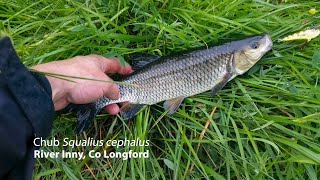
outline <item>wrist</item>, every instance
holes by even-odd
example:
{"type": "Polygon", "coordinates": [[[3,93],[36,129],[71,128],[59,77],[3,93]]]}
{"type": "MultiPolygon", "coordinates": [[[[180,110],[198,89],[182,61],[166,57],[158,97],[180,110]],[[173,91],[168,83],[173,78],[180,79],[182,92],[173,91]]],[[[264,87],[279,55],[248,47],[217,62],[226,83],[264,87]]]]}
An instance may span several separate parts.
{"type": "Polygon", "coordinates": [[[52,89],[52,99],[54,103],[56,111],[57,110],[59,110],[61,108],[56,106],[61,103],[58,102],[65,100],[67,95],[68,94],[65,87],[67,87],[65,82],[63,82],[67,80],[63,80],[58,78],[47,76],[46,76],[49,82],[52,89]]]}
{"type": "MultiPolygon", "coordinates": [[[[48,76],[50,75],[45,75],[51,87],[52,95],[52,100],[54,104],[55,111],[57,111],[63,109],[68,104],[67,100],[68,90],[69,90],[68,85],[69,82],[66,80],[61,79],[56,77],[48,76]]],[[[48,70],[45,69],[47,68],[40,66],[42,65],[36,65],[38,66],[33,66],[32,69],[42,72],[51,72],[48,70]]]]}

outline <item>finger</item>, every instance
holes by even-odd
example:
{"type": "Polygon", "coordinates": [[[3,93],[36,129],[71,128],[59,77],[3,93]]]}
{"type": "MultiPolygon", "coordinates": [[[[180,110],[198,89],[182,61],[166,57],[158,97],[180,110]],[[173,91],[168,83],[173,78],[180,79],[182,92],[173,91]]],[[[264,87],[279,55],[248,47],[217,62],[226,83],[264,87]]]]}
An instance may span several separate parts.
{"type": "Polygon", "coordinates": [[[126,61],[125,66],[121,65],[120,60],[116,58],[105,58],[107,60],[103,61],[104,63],[105,68],[104,71],[106,73],[118,73],[122,75],[126,75],[132,73],[133,71],[131,66],[130,66],[126,61]]]}
{"type": "Polygon", "coordinates": [[[86,81],[85,83],[81,83],[75,88],[73,93],[71,93],[72,101],[79,101],[88,103],[89,102],[95,101],[103,97],[107,97],[108,99],[115,100],[119,99],[120,96],[119,89],[118,85],[114,83],[112,79],[102,72],[98,72],[96,75],[96,79],[102,80],[101,81],[101,82],[93,81],[86,81]],[[102,81],[107,81],[105,82],[102,81]]]}
{"type": "Polygon", "coordinates": [[[123,106],[128,103],[130,102],[126,101],[125,102],[121,102],[120,105],[123,106]]]}
{"type": "MultiPolygon", "coordinates": [[[[103,96],[104,96],[110,99],[115,100],[119,99],[120,95],[119,88],[117,84],[113,83],[111,83],[101,82],[100,84],[103,92],[103,96]]],[[[108,81],[114,81],[106,75],[102,73],[101,76],[103,76],[103,80],[108,81]]]]}
{"type": "Polygon", "coordinates": [[[100,69],[105,73],[118,73],[124,75],[128,74],[132,72],[132,67],[127,63],[125,63],[125,66],[122,66],[119,59],[115,58],[106,58],[102,56],[96,55],[90,55],[96,58],[95,59],[99,60],[98,61],[100,69]]]}
{"type": "Polygon", "coordinates": [[[109,105],[104,107],[103,109],[107,112],[112,115],[115,115],[119,113],[120,111],[120,110],[117,104],[111,104],[109,105]]]}

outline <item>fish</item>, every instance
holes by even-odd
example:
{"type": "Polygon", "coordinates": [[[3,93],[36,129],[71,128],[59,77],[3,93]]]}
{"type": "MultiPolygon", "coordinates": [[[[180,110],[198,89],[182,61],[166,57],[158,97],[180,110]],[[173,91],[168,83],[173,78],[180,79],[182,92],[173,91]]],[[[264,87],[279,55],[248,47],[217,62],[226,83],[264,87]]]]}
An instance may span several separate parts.
{"type": "Polygon", "coordinates": [[[168,56],[162,57],[150,55],[143,57],[138,55],[132,60],[133,66],[136,70],[131,74],[121,80],[122,84],[117,84],[120,92],[120,98],[116,100],[112,100],[104,97],[92,103],[78,105],[72,110],[76,112],[77,121],[76,132],[78,134],[86,130],[95,117],[106,105],[118,103],[124,103],[120,110],[121,115],[125,120],[133,118],[145,105],[152,105],[164,101],[163,106],[169,116],[176,112],[184,98],[192,96],[210,90],[212,95],[214,95],[225,86],[227,82],[239,75],[242,75],[258,62],[262,57],[266,53],[271,49],[273,44],[270,35],[264,33],[229,42],[226,42],[219,45],[200,48],[190,51],[178,53],[168,56]]]}

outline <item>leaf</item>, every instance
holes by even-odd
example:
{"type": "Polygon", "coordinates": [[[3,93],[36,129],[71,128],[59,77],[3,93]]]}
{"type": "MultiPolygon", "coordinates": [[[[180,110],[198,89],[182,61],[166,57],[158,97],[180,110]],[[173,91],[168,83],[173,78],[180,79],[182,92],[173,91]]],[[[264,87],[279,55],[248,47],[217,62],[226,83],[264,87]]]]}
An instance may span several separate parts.
{"type": "Polygon", "coordinates": [[[166,164],[169,169],[174,170],[175,168],[175,166],[173,162],[167,159],[163,159],[165,164],[166,164]]]}
{"type": "Polygon", "coordinates": [[[138,31],[140,28],[138,25],[134,25],[134,28],[131,30],[134,32],[138,31]]]}
{"type": "Polygon", "coordinates": [[[298,89],[293,85],[289,87],[289,91],[295,94],[298,94],[298,89]]]}
{"type": "Polygon", "coordinates": [[[107,53],[101,55],[108,58],[115,57],[117,57],[119,60],[121,65],[124,67],[126,63],[126,61],[125,61],[123,56],[119,55],[118,56],[118,52],[111,50],[113,51],[111,51],[107,53]]]}
{"type": "Polygon", "coordinates": [[[284,138],[281,138],[273,137],[273,139],[290,147],[296,150],[301,154],[314,161],[316,162],[314,163],[320,164],[320,158],[319,154],[313,151],[309,148],[303,147],[305,146],[300,145],[295,142],[293,142],[284,138]]]}
{"type": "Polygon", "coordinates": [[[275,143],[265,139],[259,138],[253,138],[254,140],[263,142],[268,144],[272,146],[277,152],[277,154],[281,154],[279,153],[281,152],[277,144],[275,144],[275,143]]]}
{"type": "Polygon", "coordinates": [[[248,71],[248,75],[252,75],[260,70],[261,66],[262,65],[255,65],[248,71]]]}
{"type": "Polygon", "coordinates": [[[204,164],[202,164],[202,165],[208,174],[209,172],[211,176],[212,174],[213,179],[220,180],[225,180],[225,177],[222,176],[215,171],[211,168],[204,164]]]}
{"type": "Polygon", "coordinates": [[[250,131],[252,131],[253,132],[258,130],[263,129],[274,123],[274,121],[270,121],[265,124],[250,131]]]}
{"type": "Polygon", "coordinates": [[[59,168],[53,168],[55,169],[51,169],[40,173],[36,175],[38,179],[39,178],[43,176],[47,176],[58,172],[63,171],[59,168]]]}
{"type": "Polygon", "coordinates": [[[316,50],[313,55],[312,59],[312,63],[317,66],[320,67],[320,50],[316,50]]]}
{"type": "Polygon", "coordinates": [[[101,55],[107,58],[114,57],[117,55],[117,52],[112,50],[113,51],[108,52],[104,54],[101,55]]]}
{"type": "Polygon", "coordinates": [[[287,160],[289,161],[287,162],[291,162],[304,163],[317,165],[320,164],[315,161],[303,155],[295,155],[297,156],[293,156],[287,160]]]}
{"type": "Polygon", "coordinates": [[[78,26],[76,26],[71,29],[70,31],[75,32],[77,32],[82,31],[86,29],[86,27],[82,25],[78,26]]]}
{"type": "Polygon", "coordinates": [[[123,67],[125,66],[126,62],[123,57],[123,56],[120,55],[116,57],[119,59],[120,63],[123,67]]]}

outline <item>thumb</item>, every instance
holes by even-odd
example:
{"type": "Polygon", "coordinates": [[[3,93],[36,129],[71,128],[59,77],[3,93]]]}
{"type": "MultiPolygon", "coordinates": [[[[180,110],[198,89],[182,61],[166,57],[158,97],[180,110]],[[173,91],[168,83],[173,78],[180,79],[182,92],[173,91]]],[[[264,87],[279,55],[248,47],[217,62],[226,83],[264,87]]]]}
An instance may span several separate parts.
{"type": "Polygon", "coordinates": [[[101,71],[105,73],[118,73],[124,75],[128,74],[132,72],[132,67],[127,63],[123,66],[118,58],[106,58],[102,56],[93,54],[94,55],[89,55],[95,58],[92,59],[95,59],[97,62],[101,71]]]}
{"type": "Polygon", "coordinates": [[[97,79],[105,81],[111,81],[109,82],[101,82],[89,80],[85,81],[74,86],[72,90],[70,92],[68,97],[68,101],[72,103],[79,104],[84,104],[93,102],[103,97],[106,97],[110,99],[114,100],[118,99],[120,95],[118,86],[114,83],[112,83],[113,80],[103,73],[97,79]]]}

